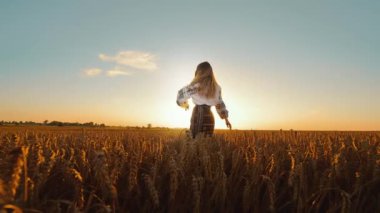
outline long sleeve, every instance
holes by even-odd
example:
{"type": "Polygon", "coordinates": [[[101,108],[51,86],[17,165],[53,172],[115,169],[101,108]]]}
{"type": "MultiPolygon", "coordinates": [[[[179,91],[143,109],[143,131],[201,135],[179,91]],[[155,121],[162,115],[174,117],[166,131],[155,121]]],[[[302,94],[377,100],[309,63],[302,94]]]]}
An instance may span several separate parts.
{"type": "Polygon", "coordinates": [[[191,96],[197,92],[197,87],[196,87],[193,85],[187,85],[178,91],[176,103],[177,103],[177,105],[183,108],[188,109],[189,107],[188,101],[187,101],[191,96]]]}
{"type": "Polygon", "coordinates": [[[223,119],[228,118],[228,110],[226,108],[224,101],[222,100],[221,89],[219,91],[219,95],[218,99],[219,103],[216,105],[215,106],[216,110],[222,120],[223,119]]]}

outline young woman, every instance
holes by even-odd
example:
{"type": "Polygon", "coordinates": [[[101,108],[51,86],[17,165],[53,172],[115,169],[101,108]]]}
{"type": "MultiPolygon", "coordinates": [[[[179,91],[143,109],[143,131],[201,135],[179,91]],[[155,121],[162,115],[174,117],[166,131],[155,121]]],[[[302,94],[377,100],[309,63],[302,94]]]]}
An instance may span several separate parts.
{"type": "Polygon", "coordinates": [[[190,84],[184,87],[178,91],[177,98],[177,104],[181,107],[188,111],[189,105],[187,101],[191,97],[195,106],[192,115],[190,128],[193,139],[200,133],[206,136],[212,136],[214,129],[214,117],[210,109],[211,106],[215,106],[216,110],[219,115],[221,119],[225,119],[225,122],[228,128],[231,129],[231,125],[228,119],[228,111],[222,99],[221,92],[221,87],[217,83],[215,78],[213,72],[211,65],[207,62],[201,62],[197,67],[194,78],[190,84]]]}

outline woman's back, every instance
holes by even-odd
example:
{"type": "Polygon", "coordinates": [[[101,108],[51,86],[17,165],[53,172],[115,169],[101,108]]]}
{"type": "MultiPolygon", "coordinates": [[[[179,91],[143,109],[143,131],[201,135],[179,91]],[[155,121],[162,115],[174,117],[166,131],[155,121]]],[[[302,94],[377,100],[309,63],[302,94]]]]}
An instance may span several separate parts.
{"type": "MultiPolygon", "coordinates": [[[[205,95],[201,94],[198,92],[196,92],[192,95],[191,96],[192,100],[195,105],[204,105],[215,106],[220,103],[220,100],[219,95],[221,92],[221,88],[218,84],[215,90],[215,94],[214,95],[210,97],[206,97],[205,95]]],[[[197,88],[201,85],[197,84],[193,86],[197,88]]]]}

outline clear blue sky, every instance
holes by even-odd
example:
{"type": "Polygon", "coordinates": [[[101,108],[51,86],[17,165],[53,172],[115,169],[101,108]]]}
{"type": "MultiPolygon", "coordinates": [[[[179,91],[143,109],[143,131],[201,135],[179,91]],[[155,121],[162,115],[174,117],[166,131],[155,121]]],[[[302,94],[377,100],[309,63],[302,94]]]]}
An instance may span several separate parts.
{"type": "MultiPolygon", "coordinates": [[[[175,97],[178,89],[190,82],[197,64],[206,60],[212,64],[218,81],[223,89],[223,97],[230,112],[231,120],[235,128],[258,129],[335,129],[380,130],[380,1],[164,1],[30,1],[2,0],[0,4],[0,97],[2,101],[0,108],[0,120],[35,120],[93,121],[116,125],[145,125],[150,122],[155,126],[188,127],[191,112],[185,112],[175,105],[175,97]],[[143,54],[147,54],[153,58],[137,66],[136,59],[143,54]],[[128,57],[122,54],[129,51],[128,57]]],[[[223,128],[223,121],[217,119],[217,128],[223,128]]]]}

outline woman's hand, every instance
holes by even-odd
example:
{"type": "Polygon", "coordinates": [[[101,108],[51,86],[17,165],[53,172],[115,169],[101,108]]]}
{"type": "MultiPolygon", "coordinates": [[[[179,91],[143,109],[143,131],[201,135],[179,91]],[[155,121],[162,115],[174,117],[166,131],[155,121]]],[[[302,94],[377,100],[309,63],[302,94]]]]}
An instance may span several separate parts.
{"type": "Polygon", "coordinates": [[[186,104],[184,106],[185,111],[189,110],[189,105],[186,101],[186,104]]]}
{"type": "Polygon", "coordinates": [[[189,105],[187,101],[185,102],[180,105],[180,106],[185,109],[185,111],[189,110],[189,105]]]}
{"type": "Polygon", "coordinates": [[[227,127],[231,130],[232,128],[232,126],[228,119],[229,118],[225,118],[225,122],[227,127]]]}

